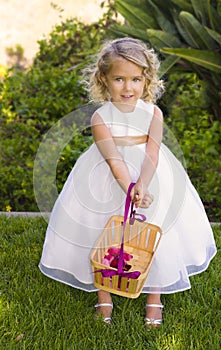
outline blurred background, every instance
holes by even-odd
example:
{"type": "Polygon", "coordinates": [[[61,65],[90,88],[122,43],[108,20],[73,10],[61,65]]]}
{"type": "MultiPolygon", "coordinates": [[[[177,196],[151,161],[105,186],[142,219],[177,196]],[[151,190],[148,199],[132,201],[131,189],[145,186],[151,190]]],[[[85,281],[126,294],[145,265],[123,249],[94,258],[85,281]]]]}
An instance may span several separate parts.
{"type": "MultiPolygon", "coordinates": [[[[1,187],[0,202],[0,211],[23,212],[35,212],[39,210],[38,197],[45,203],[42,211],[50,211],[55,200],[54,193],[60,192],[68,175],[79,156],[93,142],[90,131],[86,127],[92,113],[86,114],[70,126],[71,140],[60,150],[55,164],[56,170],[51,174],[52,167],[48,160],[42,165],[47,183],[43,181],[38,185],[39,197],[34,190],[33,173],[37,151],[46,133],[65,116],[88,104],[90,100],[84,85],[83,70],[92,64],[103,42],[117,37],[130,36],[143,40],[149,47],[153,47],[158,54],[161,62],[159,73],[166,85],[166,92],[158,103],[164,114],[165,126],[164,142],[185,166],[193,183],[200,195],[211,222],[220,222],[221,214],[221,198],[220,194],[221,180],[221,111],[221,0],[204,1],[182,0],[53,0],[0,0],[1,25],[0,36],[0,180],[1,187]]],[[[57,143],[61,145],[62,139],[57,136],[57,143]]],[[[55,142],[52,146],[57,150],[55,142]]]]}
{"type": "Polygon", "coordinates": [[[48,35],[52,29],[53,26],[59,22],[61,18],[64,19],[71,17],[77,17],[86,23],[89,23],[96,20],[101,16],[103,11],[100,6],[101,0],[57,0],[53,1],[49,0],[23,0],[22,2],[19,0],[0,0],[1,25],[0,38],[0,63],[4,65],[8,64],[7,48],[16,46],[19,43],[24,49],[26,59],[31,62],[38,48],[37,41],[48,35]]]}

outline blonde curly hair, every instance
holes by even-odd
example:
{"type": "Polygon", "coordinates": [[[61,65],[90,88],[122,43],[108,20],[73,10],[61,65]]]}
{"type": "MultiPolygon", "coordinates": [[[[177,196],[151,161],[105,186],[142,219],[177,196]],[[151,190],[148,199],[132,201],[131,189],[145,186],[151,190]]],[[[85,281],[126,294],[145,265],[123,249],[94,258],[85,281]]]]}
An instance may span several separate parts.
{"type": "Polygon", "coordinates": [[[145,43],[137,39],[126,37],[125,38],[117,39],[107,42],[103,47],[98,55],[96,62],[92,66],[87,68],[84,72],[84,76],[86,79],[87,89],[93,101],[98,102],[103,102],[108,101],[110,97],[106,86],[102,80],[102,77],[106,75],[110,69],[113,63],[117,58],[121,57],[134,63],[143,68],[143,74],[146,79],[142,99],[149,102],[155,102],[162,94],[164,90],[164,86],[163,81],[159,79],[157,74],[160,64],[157,56],[153,49],[148,49],[145,43]]]}

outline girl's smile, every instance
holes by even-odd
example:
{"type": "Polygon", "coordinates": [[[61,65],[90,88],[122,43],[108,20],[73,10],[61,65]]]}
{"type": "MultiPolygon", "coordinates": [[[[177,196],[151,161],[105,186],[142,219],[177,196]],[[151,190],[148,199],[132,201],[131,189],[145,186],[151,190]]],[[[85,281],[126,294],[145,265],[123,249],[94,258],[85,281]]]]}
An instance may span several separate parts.
{"type": "Polygon", "coordinates": [[[145,83],[145,78],[142,71],[142,67],[139,66],[134,63],[122,58],[117,58],[108,72],[104,77],[103,75],[103,81],[105,84],[111,97],[111,101],[115,104],[123,111],[127,110],[129,112],[131,108],[135,107],[138,99],[142,97],[145,83]],[[127,104],[127,106],[123,106],[122,104],[127,104]]]}

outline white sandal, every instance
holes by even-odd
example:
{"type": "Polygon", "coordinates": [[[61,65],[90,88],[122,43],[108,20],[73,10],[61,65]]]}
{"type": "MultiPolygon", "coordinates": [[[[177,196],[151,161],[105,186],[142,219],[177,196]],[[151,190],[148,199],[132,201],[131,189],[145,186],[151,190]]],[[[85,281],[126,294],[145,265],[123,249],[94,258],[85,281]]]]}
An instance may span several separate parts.
{"type": "MultiPolygon", "coordinates": [[[[146,316],[145,321],[146,326],[157,326],[161,325],[162,321],[162,319],[147,318],[146,316]]],[[[154,307],[163,309],[164,306],[161,304],[146,304],[146,307],[154,307]]]]}
{"type": "MultiPolygon", "coordinates": [[[[95,305],[95,308],[106,306],[108,306],[112,308],[113,310],[113,304],[111,303],[103,303],[99,304],[99,303],[95,305]]],[[[111,323],[112,319],[111,317],[106,317],[104,318],[103,319],[104,323],[109,324],[111,323]]],[[[97,313],[96,318],[100,315],[102,316],[102,314],[98,314],[97,313]]]]}

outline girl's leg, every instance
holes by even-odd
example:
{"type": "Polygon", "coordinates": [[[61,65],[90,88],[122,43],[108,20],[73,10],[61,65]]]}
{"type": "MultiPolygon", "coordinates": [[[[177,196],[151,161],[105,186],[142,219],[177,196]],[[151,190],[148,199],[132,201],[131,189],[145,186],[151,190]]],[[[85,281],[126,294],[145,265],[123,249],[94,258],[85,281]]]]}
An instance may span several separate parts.
{"type": "MultiPolygon", "coordinates": [[[[155,306],[157,307],[151,306],[153,307],[149,306],[151,307],[146,306],[146,318],[151,319],[157,320],[161,320],[162,318],[162,308],[155,306]]],[[[159,294],[148,294],[147,297],[146,304],[150,304],[151,305],[155,304],[158,305],[162,305],[161,302],[161,295],[159,294]]]]}
{"type": "MultiPolygon", "coordinates": [[[[96,305],[103,304],[112,304],[112,300],[111,295],[110,293],[105,291],[99,290],[98,293],[98,304],[96,305]]],[[[111,315],[112,311],[112,307],[110,306],[98,306],[97,309],[97,315],[100,314],[105,318],[109,318],[111,315]]]]}

